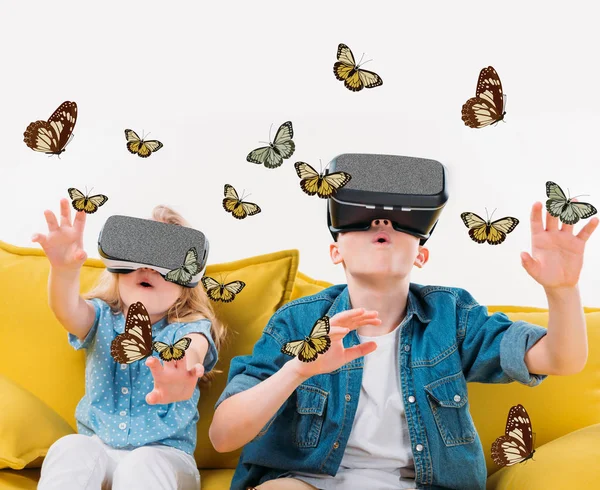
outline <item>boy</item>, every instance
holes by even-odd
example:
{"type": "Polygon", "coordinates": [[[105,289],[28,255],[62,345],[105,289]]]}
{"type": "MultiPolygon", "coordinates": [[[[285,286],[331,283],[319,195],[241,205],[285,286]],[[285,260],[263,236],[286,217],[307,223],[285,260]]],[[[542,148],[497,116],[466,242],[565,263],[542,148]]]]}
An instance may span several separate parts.
{"type": "Polygon", "coordinates": [[[549,374],[565,375],[580,372],[587,360],[586,326],[577,284],[582,265],[585,244],[599,223],[594,217],[575,237],[571,226],[558,227],[558,220],[547,213],[545,230],[542,223],[542,203],[534,203],[531,214],[532,254],[521,253],[522,266],[546,291],[549,308],[548,330],[522,321],[512,322],[502,312],[491,315],[463,289],[410,284],[410,270],[427,264],[429,252],[415,236],[395,230],[388,219],[372,219],[370,230],[343,232],[330,247],[331,261],[343,264],[348,284],[333,286],[317,294],[288,303],[272,317],[250,355],[232,359],[228,385],[218,401],[209,434],[216,451],[227,452],[245,445],[232,482],[232,490],[307,489],[398,489],[402,488],[484,490],[487,476],[483,450],[467,406],[467,382],[505,383],[515,381],[534,387],[549,374]],[[308,364],[280,353],[284,343],[305,337],[318,318],[329,315],[331,348],[308,364]]]}

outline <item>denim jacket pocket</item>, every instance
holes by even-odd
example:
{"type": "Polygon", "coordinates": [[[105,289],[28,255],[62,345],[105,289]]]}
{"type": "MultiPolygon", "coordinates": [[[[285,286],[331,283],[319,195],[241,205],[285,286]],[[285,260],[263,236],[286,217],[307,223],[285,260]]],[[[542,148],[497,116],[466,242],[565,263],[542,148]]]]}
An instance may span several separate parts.
{"type": "Polygon", "coordinates": [[[295,444],[299,447],[316,447],[318,443],[324,418],[324,414],[328,393],[318,387],[306,385],[300,385],[296,391],[296,402],[297,422],[295,425],[295,444]]]}
{"type": "Polygon", "coordinates": [[[474,442],[476,431],[467,404],[467,385],[463,373],[458,373],[437,380],[425,386],[428,400],[441,437],[446,446],[454,446],[474,442]]]}

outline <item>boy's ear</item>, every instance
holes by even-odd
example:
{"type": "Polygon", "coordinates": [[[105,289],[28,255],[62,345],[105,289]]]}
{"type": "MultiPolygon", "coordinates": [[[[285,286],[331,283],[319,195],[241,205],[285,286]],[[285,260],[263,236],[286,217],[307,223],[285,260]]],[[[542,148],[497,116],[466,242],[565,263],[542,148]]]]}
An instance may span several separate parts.
{"type": "Polygon", "coordinates": [[[342,256],[339,250],[338,244],[339,243],[335,242],[330,244],[330,255],[332,262],[336,265],[342,262],[342,256]]]}
{"type": "Polygon", "coordinates": [[[429,256],[429,251],[426,247],[422,246],[419,246],[419,251],[417,256],[414,262],[414,265],[419,268],[421,268],[427,263],[429,256]]]}

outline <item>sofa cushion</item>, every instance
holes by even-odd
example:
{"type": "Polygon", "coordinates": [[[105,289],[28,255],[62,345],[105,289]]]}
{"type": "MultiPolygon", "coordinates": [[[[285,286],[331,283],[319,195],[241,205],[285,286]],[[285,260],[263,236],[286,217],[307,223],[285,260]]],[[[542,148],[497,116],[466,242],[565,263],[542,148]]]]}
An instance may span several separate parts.
{"type": "Polygon", "coordinates": [[[43,458],[54,441],[74,432],[68,423],[37,397],[0,374],[0,468],[22,469],[26,467],[40,467],[43,458]]]}
{"type": "Polygon", "coordinates": [[[537,490],[560,489],[588,489],[597,488],[600,481],[600,424],[596,424],[578,430],[540,446],[535,451],[533,458],[521,463],[501,469],[489,478],[487,484],[487,490],[503,490],[518,489],[537,490]]]}

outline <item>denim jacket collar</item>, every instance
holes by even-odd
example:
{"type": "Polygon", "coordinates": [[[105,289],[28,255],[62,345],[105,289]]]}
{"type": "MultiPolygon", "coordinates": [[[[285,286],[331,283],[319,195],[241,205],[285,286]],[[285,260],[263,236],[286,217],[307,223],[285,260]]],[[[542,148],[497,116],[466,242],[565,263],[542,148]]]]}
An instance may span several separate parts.
{"type": "MultiPolygon", "coordinates": [[[[409,287],[407,302],[407,311],[405,319],[409,321],[413,315],[416,315],[423,324],[430,323],[431,319],[425,312],[423,307],[417,296],[412,290],[413,287],[412,282],[409,287]]],[[[333,317],[336,313],[350,309],[350,301],[348,287],[346,286],[342,292],[336,297],[327,314],[329,318],[333,317]]]]}

